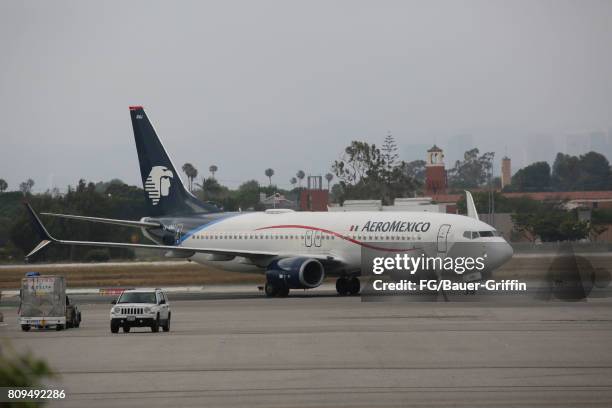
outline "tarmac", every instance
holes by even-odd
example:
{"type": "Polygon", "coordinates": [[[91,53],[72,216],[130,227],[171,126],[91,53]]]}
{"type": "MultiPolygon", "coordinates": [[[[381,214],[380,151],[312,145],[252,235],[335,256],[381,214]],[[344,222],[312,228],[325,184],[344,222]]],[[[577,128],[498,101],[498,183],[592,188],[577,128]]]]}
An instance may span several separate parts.
{"type": "Polygon", "coordinates": [[[520,301],[509,304],[487,300],[475,302],[361,302],[359,297],[336,297],[331,290],[297,291],[287,298],[265,298],[254,289],[252,293],[205,293],[171,297],[172,321],[170,333],[151,333],[149,329],[134,329],[129,333],[110,334],[109,323],[110,298],[84,294],[78,297],[83,315],[82,327],[59,332],[52,330],[20,331],[15,305],[3,303],[4,325],[0,327],[0,336],[19,350],[28,350],[45,357],[58,376],[49,384],[66,390],[67,399],[49,403],[50,407],[235,407],[339,407],[456,406],[462,407],[535,406],[557,407],[612,406],[612,298],[606,296],[577,302],[549,301],[520,301]]]}

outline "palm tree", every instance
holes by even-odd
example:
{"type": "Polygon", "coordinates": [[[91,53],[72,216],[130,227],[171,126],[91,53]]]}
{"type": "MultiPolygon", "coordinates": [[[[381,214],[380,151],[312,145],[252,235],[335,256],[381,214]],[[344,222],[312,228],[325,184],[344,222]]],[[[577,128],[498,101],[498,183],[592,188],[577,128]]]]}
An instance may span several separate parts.
{"type": "Polygon", "coordinates": [[[290,182],[293,188],[295,188],[295,184],[296,185],[298,181],[297,181],[296,177],[292,177],[290,180],[290,182]]]}
{"type": "Polygon", "coordinates": [[[188,179],[189,183],[189,190],[192,191],[193,189],[193,180],[197,177],[198,173],[197,169],[190,163],[185,163],[182,167],[183,172],[185,173],[188,179]]]}
{"type": "Polygon", "coordinates": [[[211,165],[209,168],[210,173],[212,174],[212,178],[216,177],[215,176],[215,174],[218,170],[218,166],[214,165],[211,165]]]}
{"type": "Polygon", "coordinates": [[[3,179],[0,179],[0,192],[4,192],[8,187],[8,186],[7,182],[3,179]]]}
{"type": "Polygon", "coordinates": [[[330,183],[333,178],[334,178],[333,174],[329,173],[328,172],[325,176],[325,179],[327,180],[328,188],[328,192],[330,189],[330,183]]]}
{"type": "Polygon", "coordinates": [[[301,187],[301,183],[305,176],[305,172],[303,170],[299,170],[296,174],[297,177],[299,181],[298,182],[300,189],[301,187]]]}
{"type": "Polygon", "coordinates": [[[271,168],[269,168],[265,170],[265,174],[269,179],[269,183],[271,187],[272,183],[271,179],[274,174],[274,170],[271,168]]]}

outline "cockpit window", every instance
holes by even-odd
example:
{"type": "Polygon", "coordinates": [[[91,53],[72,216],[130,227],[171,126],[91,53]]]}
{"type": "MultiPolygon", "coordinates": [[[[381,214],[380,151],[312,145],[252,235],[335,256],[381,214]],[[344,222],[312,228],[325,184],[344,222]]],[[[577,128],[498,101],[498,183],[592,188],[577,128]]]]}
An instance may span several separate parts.
{"type": "Polygon", "coordinates": [[[495,230],[492,230],[488,231],[465,231],[462,236],[468,239],[476,239],[480,237],[494,237],[501,236],[499,232],[495,230]]]}

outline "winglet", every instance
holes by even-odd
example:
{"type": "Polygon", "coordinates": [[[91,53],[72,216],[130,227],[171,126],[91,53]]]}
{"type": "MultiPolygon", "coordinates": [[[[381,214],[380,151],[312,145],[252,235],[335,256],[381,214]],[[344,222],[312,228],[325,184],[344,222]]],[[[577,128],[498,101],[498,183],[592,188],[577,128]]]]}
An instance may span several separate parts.
{"type": "Polygon", "coordinates": [[[470,192],[466,190],[465,192],[466,194],[466,198],[467,216],[474,219],[479,220],[479,218],[473,198],[470,192]]]}
{"type": "Polygon", "coordinates": [[[38,252],[44,248],[51,243],[57,241],[56,239],[51,236],[44,226],[36,213],[28,202],[23,202],[26,208],[34,222],[35,227],[41,239],[41,241],[30,253],[26,255],[26,260],[31,256],[38,252]]]}

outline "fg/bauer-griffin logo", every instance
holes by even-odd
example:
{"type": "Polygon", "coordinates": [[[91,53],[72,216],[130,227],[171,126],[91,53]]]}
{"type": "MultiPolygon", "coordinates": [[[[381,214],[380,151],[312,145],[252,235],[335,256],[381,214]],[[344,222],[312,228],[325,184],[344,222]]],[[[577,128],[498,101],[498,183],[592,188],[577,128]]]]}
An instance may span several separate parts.
{"type": "Polygon", "coordinates": [[[168,196],[170,192],[171,180],[174,176],[172,171],[163,166],[154,166],[151,170],[149,175],[145,183],[145,190],[148,194],[148,196],[151,200],[153,205],[157,205],[162,197],[168,196]]]}

